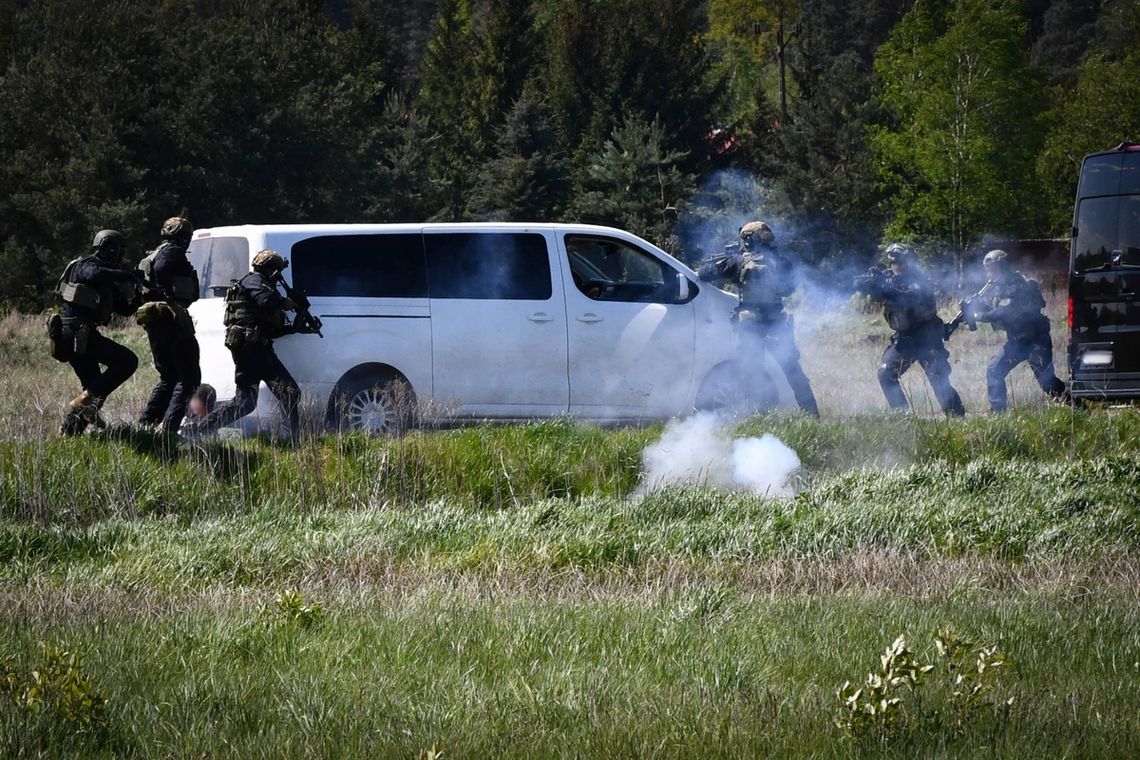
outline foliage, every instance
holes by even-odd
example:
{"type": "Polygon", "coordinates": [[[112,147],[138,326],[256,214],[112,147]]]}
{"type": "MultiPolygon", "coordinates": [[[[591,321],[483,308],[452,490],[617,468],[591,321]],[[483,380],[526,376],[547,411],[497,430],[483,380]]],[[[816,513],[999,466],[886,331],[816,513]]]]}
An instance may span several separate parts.
{"type": "Polygon", "coordinates": [[[298,627],[302,629],[308,629],[319,623],[323,618],[326,612],[321,604],[313,602],[308,602],[303,594],[295,590],[286,590],[276,595],[272,605],[262,605],[261,614],[272,624],[298,627]]]}
{"type": "Polygon", "coordinates": [[[678,209],[691,193],[692,178],[680,169],[684,153],[667,150],[662,127],[656,123],[646,123],[632,117],[615,128],[611,137],[587,167],[573,210],[573,214],[586,221],[614,225],[638,234],[668,250],[672,248],[670,238],[678,209]]]}
{"type": "Polygon", "coordinates": [[[1036,192],[1027,182],[1040,140],[1037,117],[1041,110],[1040,87],[1026,65],[1022,42],[1026,28],[1014,0],[919,0],[878,50],[875,65],[884,103],[893,120],[873,131],[873,146],[883,166],[884,178],[892,192],[892,217],[885,231],[892,238],[942,241],[952,246],[961,272],[965,255],[986,231],[1018,235],[1032,230],[1036,192]]]}
{"type": "Polygon", "coordinates": [[[108,720],[108,697],[96,687],[85,670],[82,655],[73,649],[49,644],[41,644],[39,661],[21,667],[12,659],[0,657],[0,702],[4,703],[0,713],[0,735],[6,735],[7,750],[20,754],[54,746],[74,751],[103,749],[112,738],[108,720]]]}
{"type": "Polygon", "coordinates": [[[912,652],[906,645],[904,637],[899,636],[886,650],[880,658],[881,672],[869,674],[864,686],[856,688],[848,680],[838,689],[836,696],[841,704],[840,716],[834,720],[838,728],[851,735],[870,735],[881,741],[886,741],[902,729],[906,720],[906,708],[903,702],[907,693],[919,686],[923,676],[935,668],[932,664],[920,665],[912,652]]]}
{"type": "Polygon", "coordinates": [[[841,707],[834,723],[846,736],[884,743],[923,731],[958,738],[973,728],[985,717],[1009,709],[1014,701],[1012,697],[999,705],[990,701],[1000,679],[1009,669],[1009,662],[995,644],[978,646],[949,629],[943,629],[933,638],[938,658],[935,663],[921,663],[907,646],[903,636],[899,636],[880,657],[881,671],[869,674],[864,685],[857,687],[846,681],[835,693],[841,707]]]}
{"type": "Polygon", "coordinates": [[[1072,223],[1073,199],[1083,155],[1108,149],[1124,141],[1140,141],[1140,105],[1135,96],[1140,84],[1140,52],[1133,43],[1140,31],[1140,12],[1134,4],[1117,3],[1106,16],[1100,39],[1112,40],[1115,32],[1134,41],[1119,48],[1109,44],[1092,49],[1077,71],[1075,87],[1061,86],[1054,91],[1054,107],[1049,116],[1050,129],[1036,166],[1041,185],[1047,189],[1051,229],[1062,234],[1068,233],[1072,223]]]}
{"type": "Polygon", "coordinates": [[[497,138],[493,155],[482,167],[470,201],[477,219],[509,221],[555,221],[569,196],[570,183],[568,162],[557,146],[557,139],[549,106],[538,94],[536,87],[527,86],[511,108],[497,138]]]}

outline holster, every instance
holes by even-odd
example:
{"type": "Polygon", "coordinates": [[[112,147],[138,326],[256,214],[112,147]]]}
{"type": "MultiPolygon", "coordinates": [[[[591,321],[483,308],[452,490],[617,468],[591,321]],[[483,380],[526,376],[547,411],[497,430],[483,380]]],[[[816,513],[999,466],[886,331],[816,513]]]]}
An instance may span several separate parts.
{"type": "Polygon", "coordinates": [[[263,344],[268,342],[259,329],[236,325],[232,325],[226,328],[224,345],[232,351],[239,350],[247,346],[259,344],[263,344]]]}
{"type": "Polygon", "coordinates": [[[74,342],[70,335],[65,337],[63,327],[63,318],[58,314],[49,315],[46,323],[50,354],[52,358],[60,362],[68,362],[74,353],[74,342]]]}

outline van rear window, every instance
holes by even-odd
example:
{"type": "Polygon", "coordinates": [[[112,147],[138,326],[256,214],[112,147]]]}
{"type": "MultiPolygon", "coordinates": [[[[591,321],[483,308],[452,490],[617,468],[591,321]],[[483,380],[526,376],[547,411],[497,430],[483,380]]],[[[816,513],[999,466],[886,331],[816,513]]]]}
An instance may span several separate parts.
{"type": "Polygon", "coordinates": [[[232,280],[240,278],[250,270],[249,243],[245,237],[207,237],[191,241],[187,252],[188,258],[198,274],[202,298],[219,297],[224,294],[223,288],[228,287],[232,280]],[[211,288],[218,288],[216,292],[211,288]]]}
{"type": "Polygon", "coordinates": [[[549,300],[552,295],[551,269],[545,236],[534,233],[444,233],[424,235],[428,266],[429,289],[432,298],[518,300],[549,300]]]}
{"type": "Polygon", "coordinates": [[[1082,170],[1078,194],[1080,198],[1113,195],[1126,195],[1140,193],[1140,151],[1126,151],[1104,155],[1092,156],[1085,161],[1082,170]]]}
{"type": "Polygon", "coordinates": [[[427,278],[421,234],[417,233],[345,235],[331,235],[308,238],[293,245],[290,254],[293,283],[311,296],[423,298],[427,296],[427,278]]]}

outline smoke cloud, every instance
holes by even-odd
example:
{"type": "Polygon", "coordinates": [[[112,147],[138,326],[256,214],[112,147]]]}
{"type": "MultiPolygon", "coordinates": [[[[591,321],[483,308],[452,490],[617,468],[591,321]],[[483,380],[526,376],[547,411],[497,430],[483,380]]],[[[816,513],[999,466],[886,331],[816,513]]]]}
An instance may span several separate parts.
{"type": "Polygon", "coordinates": [[[646,447],[642,454],[644,476],[638,490],[639,496],[660,487],[681,485],[708,486],[727,490],[748,491],[768,497],[783,497],[795,495],[789,480],[802,464],[796,452],[771,434],[732,440],[725,420],[712,413],[701,413],[690,417],[671,421],[658,441],[646,447]]]}

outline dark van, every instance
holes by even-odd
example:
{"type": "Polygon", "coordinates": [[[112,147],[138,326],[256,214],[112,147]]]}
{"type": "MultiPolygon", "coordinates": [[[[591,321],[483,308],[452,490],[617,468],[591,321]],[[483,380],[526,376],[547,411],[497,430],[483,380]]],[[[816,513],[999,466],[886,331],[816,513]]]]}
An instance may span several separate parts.
{"type": "Polygon", "coordinates": [[[1072,395],[1077,399],[1140,399],[1140,300],[1136,299],[1140,286],[1140,144],[1123,143],[1114,149],[1086,156],[1081,171],[1076,198],[1072,236],[1068,316],[1070,331],[1069,359],[1072,395]]]}

